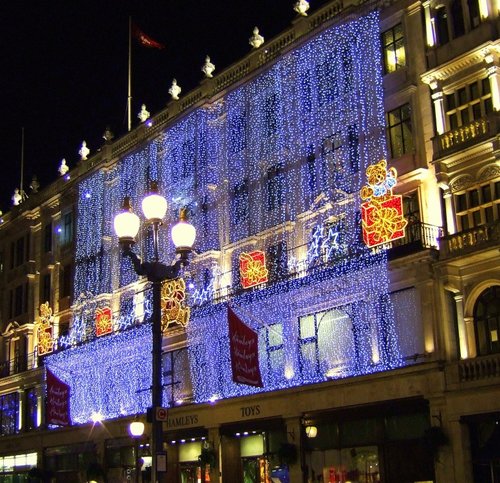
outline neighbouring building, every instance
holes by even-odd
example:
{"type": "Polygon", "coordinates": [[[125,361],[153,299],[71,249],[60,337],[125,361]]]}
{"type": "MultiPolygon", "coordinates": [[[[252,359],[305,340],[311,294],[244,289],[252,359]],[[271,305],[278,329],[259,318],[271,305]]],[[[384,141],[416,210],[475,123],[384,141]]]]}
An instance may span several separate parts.
{"type": "MultiPolygon", "coordinates": [[[[58,482],[97,481],[120,482],[135,479],[136,459],[140,457],[140,481],[147,481],[150,456],[148,434],[135,441],[128,434],[129,423],[138,418],[145,422],[151,399],[151,291],[146,279],[137,276],[129,259],[123,257],[112,225],[126,195],[137,212],[150,181],[157,181],[169,204],[165,226],[175,223],[180,209],[186,207],[197,230],[196,250],[180,280],[165,283],[163,294],[163,406],[168,409],[163,426],[168,461],[166,482],[220,481],[225,483],[312,482],[499,482],[500,476],[500,204],[499,126],[500,88],[497,0],[394,1],[382,2],[334,2],[295,20],[290,28],[184,96],[120,139],[107,141],[98,152],[3,216],[0,226],[0,481],[24,481],[37,473],[58,482]],[[232,382],[228,307],[257,334],[262,387],[232,382]],[[69,388],[70,425],[49,424],[46,412],[47,378],[53,376],[69,388]]],[[[152,257],[152,237],[146,226],[133,249],[146,259],[152,257]]],[[[168,262],[175,256],[166,228],[160,234],[161,258],[168,262]]]]}

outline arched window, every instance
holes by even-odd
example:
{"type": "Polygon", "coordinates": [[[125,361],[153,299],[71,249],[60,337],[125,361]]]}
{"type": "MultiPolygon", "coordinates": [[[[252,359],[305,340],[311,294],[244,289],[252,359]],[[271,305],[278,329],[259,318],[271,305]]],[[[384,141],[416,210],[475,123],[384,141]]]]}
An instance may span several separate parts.
{"type": "Polygon", "coordinates": [[[435,18],[435,22],[438,40],[439,44],[443,45],[449,42],[449,37],[447,19],[447,13],[445,5],[441,5],[436,8],[435,18]]]}
{"type": "Polygon", "coordinates": [[[500,352],[500,286],[495,286],[484,291],[478,299],[475,306],[474,311],[477,351],[478,355],[485,355],[500,352]]]}

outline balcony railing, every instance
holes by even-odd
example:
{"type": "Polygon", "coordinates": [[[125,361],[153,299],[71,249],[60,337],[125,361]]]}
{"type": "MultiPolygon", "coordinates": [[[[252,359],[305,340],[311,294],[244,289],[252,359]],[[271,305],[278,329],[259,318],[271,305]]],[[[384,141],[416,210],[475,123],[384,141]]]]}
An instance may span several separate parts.
{"type": "Polygon", "coordinates": [[[21,373],[38,367],[38,359],[37,354],[33,352],[28,354],[18,356],[8,361],[0,362],[0,378],[4,378],[13,375],[21,373]]]}
{"type": "Polygon", "coordinates": [[[405,236],[392,242],[392,247],[390,253],[391,257],[400,256],[424,249],[439,249],[439,240],[443,235],[443,228],[417,221],[407,225],[405,232],[405,236]]]}
{"type": "Polygon", "coordinates": [[[500,220],[492,224],[478,226],[462,232],[446,236],[441,239],[441,258],[444,259],[464,255],[471,252],[491,247],[500,243],[500,220]]]}
{"type": "Polygon", "coordinates": [[[500,353],[488,356],[483,356],[471,359],[460,361],[458,365],[458,376],[460,382],[465,382],[483,380],[495,377],[500,377],[500,353]]]}
{"type": "Polygon", "coordinates": [[[438,136],[433,139],[434,159],[438,159],[446,155],[464,148],[483,140],[496,135],[498,131],[498,115],[494,114],[471,122],[451,130],[438,136]]]}

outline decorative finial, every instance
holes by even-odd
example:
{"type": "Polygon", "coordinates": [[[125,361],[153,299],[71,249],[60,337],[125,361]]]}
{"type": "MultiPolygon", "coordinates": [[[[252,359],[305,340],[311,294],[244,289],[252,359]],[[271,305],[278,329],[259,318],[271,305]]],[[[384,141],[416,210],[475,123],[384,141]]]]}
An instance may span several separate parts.
{"type": "Polygon", "coordinates": [[[105,142],[109,142],[114,138],[114,134],[111,130],[110,126],[106,126],[106,128],[102,136],[105,141],[105,142]]]}
{"type": "Polygon", "coordinates": [[[182,89],[181,88],[177,83],[176,79],[173,79],[172,84],[168,92],[171,96],[173,100],[179,100],[179,93],[180,95],[182,89]]]}
{"type": "Polygon", "coordinates": [[[146,105],[144,104],[142,104],[141,109],[140,113],[139,111],[137,118],[138,117],[143,124],[150,116],[150,112],[148,110],[147,112],[146,105]]]}
{"type": "Polygon", "coordinates": [[[264,42],[264,37],[259,34],[259,30],[256,26],[253,30],[253,34],[251,38],[249,40],[250,45],[254,48],[256,49],[260,47],[264,42]]]}
{"type": "Polygon", "coordinates": [[[210,57],[207,55],[205,59],[205,63],[201,69],[207,78],[211,78],[213,77],[213,73],[215,69],[215,65],[210,61],[210,57]]]}
{"type": "Polygon", "coordinates": [[[309,10],[310,6],[308,1],[306,0],[298,0],[294,5],[294,11],[296,11],[299,15],[303,16],[307,16],[307,10],[309,10]]]}
{"type": "Polygon", "coordinates": [[[32,191],[32,193],[37,193],[40,187],[40,183],[39,183],[36,175],[33,175],[32,178],[31,182],[29,186],[32,191]]]}
{"type": "Polygon", "coordinates": [[[22,201],[22,196],[20,193],[20,192],[19,188],[15,188],[14,194],[13,195],[11,199],[13,204],[13,206],[18,206],[22,201]]]}
{"type": "Polygon", "coordinates": [[[61,161],[61,163],[58,169],[58,171],[60,174],[60,176],[65,176],[66,174],[69,170],[69,168],[66,163],[66,159],[64,157],[61,161]]]}
{"type": "Polygon", "coordinates": [[[90,150],[88,149],[86,141],[83,141],[80,149],[78,153],[80,155],[81,159],[81,161],[83,161],[87,160],[87,158],[90,152],[90,150]]]}

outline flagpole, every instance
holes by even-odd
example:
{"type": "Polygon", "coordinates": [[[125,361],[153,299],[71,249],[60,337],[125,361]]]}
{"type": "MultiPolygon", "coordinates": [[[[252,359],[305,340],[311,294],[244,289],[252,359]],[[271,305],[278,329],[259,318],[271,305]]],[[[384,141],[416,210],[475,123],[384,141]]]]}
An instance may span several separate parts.
{"type": "Polygon", "coordinates": [[[129,16],[129,24],[128,47],[128,91],[127,104],[128,126],[128,131],[131,132],[131,104],[132,100],[131,85],[131,68],[132,58],[131,47],[132,47],[131,43],[131,39],[132,33],[131,35],[132,23],[131,16],[129,16]]]}

